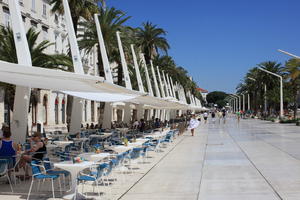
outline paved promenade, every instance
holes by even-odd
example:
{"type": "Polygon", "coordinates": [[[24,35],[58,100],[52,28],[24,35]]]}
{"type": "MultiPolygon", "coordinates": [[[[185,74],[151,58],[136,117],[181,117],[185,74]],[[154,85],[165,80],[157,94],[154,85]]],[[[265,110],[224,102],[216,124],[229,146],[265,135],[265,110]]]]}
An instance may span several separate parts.
{"type": "Polygon", "coordinates": [[[194,200],[198,199],[203,200],[272,200],[280,199],[295,200],[300,200],[300,128],[294,125],[278,124],[256,120],[242,120],[238,125],[235,119],[228,119],[226,124],[213,123],[203,124],[196,130],[196,136],[192,137],[187,134],[173,148],[124,195],[119,199],[126,200],[170,200],[175,199],[194,200]]]}

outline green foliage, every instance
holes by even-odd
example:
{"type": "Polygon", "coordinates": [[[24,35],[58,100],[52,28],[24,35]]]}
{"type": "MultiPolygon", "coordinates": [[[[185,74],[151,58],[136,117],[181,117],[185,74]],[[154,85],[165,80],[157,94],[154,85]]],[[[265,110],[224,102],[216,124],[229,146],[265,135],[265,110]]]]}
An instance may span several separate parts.
{"type": "MultiPolygon", "coordinates": [[[[274,109],[279,111],[280,95],[280,84],[279,79],[273,75],[263,72],[256,67],[249,69],[243,81],[237,87],[237,93],[242,94],[240,93],[249,92],[253,100],[251,105],[254,110],[257,110],[261,107],[259,106],[264,104],[264,98],[266,98],[269,110],[274,109]],[[267,89],[267,93],[265,95],[264,88],[265,84],[267,89]]],[[[292,108],[294,111],[294,119],[296,116],[297,109],[299,105],[297,99],[299,95],[300,87],[300,59],[291,59],[286,62],[284,66],[279,63],[269,61],[258,64],[258,67],[261,67],[271,72],[278,74],[284,78],[283,89],[284,87],[284,104],[285,108],[292,108]]]]}
{"type": "MultiPolygon", "coordinates": [[[[98,17],[107,53],[111,63],[116,62],[118,65],[117,71],[118,75],[118,84],[122,86],[122,71],[121,64],[116,35],[117,30],[122,32],[122,36],[128,34],[130,28],[123,25],[130,17],[126,16],[126,15],[123,11],[112,8],[103,9],[105,8],[99,8],[98,12],[100,13],[98,17]]],[[[100,74],[100,76],[104,76],[104,72],[103,67],[101,54],[98,43],[99,43],[95,22],[93,20],[80,23],[79,24],[81,28],[79,29],[82,34],[79,34],[79,40],[80,38],[79,44],[80,48],[86,52],[86,53],[90,53],[93,48],[97,45],[98,49],[98,67],[100,74]]],[[[126,37],[122,37],[123,41],[126,41],[126,37]]]]}
{"type": "MultiPolygon", "coordinates": [[[[73,22],[75,33],[77,33],[77,27],[80,17],[82,17],[87,20],[91,20],[93,16],[94,13],[97,13],[97,4],[95,4],[99,1],[91,0],[69,0],[69,5],[73,22]]],[[[63,4],[63,0],[51,0],[50,3],[52,5],[52,9],[51,10],[53,13],[58,12],[59,14],[63,14],[64,12],[63,4]]],[[[103,5],[103,3],[105,2],[101,1],[103,5]]]]}
{"type": "Polygon", "coordinates": [[[295,119],[282,119],[278,122],[283,123],[295,123],[299,120],[295,119]]]}
{"type": "Polygon", "coordinates": [[[215,91],[208,93],[208,94],[206,98],[207,102],[210,104],[218,104],[219,109],[220,108],[225,107],[227,102],[225,101],[227,100],[225,100],[228,95],[224,92],[220,91],[215,91]]]}
{"type": "Polygon", "coordinates": [[[166,35],[166,31],[163,29],[158,27],[150,22],[142,23],[142,27],[137,28],[136,31],[136,35],[137,43],[141,50],[145,55],[146,62],[149,63],[150,59],[154,59],[155,58],[153,57],[158,55],[158,50],[162,50],[163,52],[167,53],[167,51],[170,47],[165,37],[164,36],[166,35]]]}

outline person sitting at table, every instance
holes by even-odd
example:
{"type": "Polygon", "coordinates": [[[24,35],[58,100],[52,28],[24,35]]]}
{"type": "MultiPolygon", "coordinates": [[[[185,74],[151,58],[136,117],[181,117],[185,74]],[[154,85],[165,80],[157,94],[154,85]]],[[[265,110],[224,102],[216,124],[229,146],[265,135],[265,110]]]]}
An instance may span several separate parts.
{"type": "Polygon", "coordinates": [[[9,169],[13,168],[16,162],[15,157],[17,149],[17,144],[12,141],[14,140],[11,140],[11,132],[9,127],[5,127],[1,130],[3,130],[3,137],[1,141],[0,142],[0,158],[9,159],[9,169]]]}
{"type": "Polygon", "coordinates": [[[133,124],[133,129],[137,129],[139,127],[139,123],[137,119],[136,119],[134,123],[133,124]]]}
{"type": "Polygon", "coordinates": [[[0,130],[0,141],[2,139],[3,135],[3,130],[8,127],[9,129],[9,125],[5,124],[7,123],[2,123],[2,128],[0,130]]]}
{"type": "Polygon", "coordinates": [[[139,130],[140,132],[144,132],[145,130],[145,123],[144,119],[141,119],[139,125],[139,130]]]}
{"type": "Polygon", "coordinates": [[[90,129],[94,129],[95,127],[93,123],[91,123],[90,128],[90,129]]]}
{"type": "Polygon", "coordinates": [[[154,123],[155,128],[160,128],[160,122],[158,118],[155,119],[155,125],[154,123]]]}
{"type": "MultiPolygon", "coordinates": [[[[27,162],[31,162],[33,160],[42,160],[47,151],[45,142],[41,139],[41,133],[37,132],[36,132],[32,135],[31,140],[33,143],[32,147],[23,154],[20,160],[19,165],[20,168],[24,168],[27,162]]],[[[28,171],[26,170],[25,172],[27,176],[28,175],[28,171]]]]}

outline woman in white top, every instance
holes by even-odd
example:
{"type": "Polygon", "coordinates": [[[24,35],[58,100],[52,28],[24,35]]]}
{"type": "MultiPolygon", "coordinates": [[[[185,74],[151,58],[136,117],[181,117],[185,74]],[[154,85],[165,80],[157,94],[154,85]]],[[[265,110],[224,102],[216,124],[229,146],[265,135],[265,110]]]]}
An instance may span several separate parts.
{"type": "Polygon", "coordinates": [[[205,111],[203,115],[204,121],[204,123],[207,123],[208,113],[205,111]]]}
{"type": "Polygon", "coordinates": [[[197,120],[195,115],[192,115],[192,117],[189,123],[189,125],[188,129],[192,130],[191,131],[192,136],[194,136],[194,129],[198,127],[199,125],[199,120],[197,120]]]}

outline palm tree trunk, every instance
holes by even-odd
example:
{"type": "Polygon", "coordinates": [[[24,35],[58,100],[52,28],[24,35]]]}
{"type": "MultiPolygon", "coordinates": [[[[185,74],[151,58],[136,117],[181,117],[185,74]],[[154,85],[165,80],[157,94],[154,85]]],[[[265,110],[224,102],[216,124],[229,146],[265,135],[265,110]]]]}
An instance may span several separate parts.
{"type": "Polygon", "coordinates": [[[78,27],[78,25],[79,17],[75,16],[76,17],[72,16],[71,19],[72,17],[74,32],[75,30],[75,35],[77,35],[78,27]]]}
{"type": "Polygon", "coordinates": [[[105,77],[104,69],[102,61],[101,56],[100,46],[98,44],[97,46],[97,50],[98,64],[97,62],[98,66],[99,76],[101,77],[105,77]]]}
{"type": "Polygon", "coordinates": [[[122,66],[119,62],[118,64],[118,76],[117,80],[118,78],[117,84],[122,86],[123,84],[123,71],[122,66]]]}

